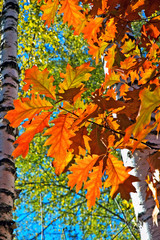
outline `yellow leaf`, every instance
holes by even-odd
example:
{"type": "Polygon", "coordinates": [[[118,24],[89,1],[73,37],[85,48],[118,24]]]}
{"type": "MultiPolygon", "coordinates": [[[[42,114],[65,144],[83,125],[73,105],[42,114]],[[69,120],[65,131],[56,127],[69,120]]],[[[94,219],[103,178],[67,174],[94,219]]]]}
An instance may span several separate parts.
{"type": "Polygon", "coordinates": [[[41,8],[42,11],[44,12],[42,16],[42,20],[45,20],[45,24],[48,25],[49,28],[51,24],[52,23],[54,22],[54,18],[57,10],[58,8],[59,0],[48,0],[46,4],[47,5],[42,5],[41,8]]]}
{"type": "Polygon", "coordinates": [[[60,89],[59,92],[62,93],[66,90],[73,88],[77,88],[81,86],[83,84],[80,82],[84,81],[87,81],[91,75],[92,74],[88,73],[94,69],[94,67],[89,67],[90,63],[88,62],[89,63],[85,63],[80,66],[76,68],[72,68],[69,64],[67,65],[66,74],[61,73],[61,77],[64,78],[64,79],[63,83],[59,84],[60,89]]]}
{"type": "Polygon", "coordinates": [[[127,53],[135,48],[135,41],[132,41],[130,38],[127,42],[126,40],[124,44],[121,48],[122,48],[122,53],[126,54],[127,53]]]}
{"type": "Polygon", "coordinates": [[[158,87],[153,91],[151,91],[147,88],[146,88],[140,92],[140,94],[141,104],[140,109],[136,122],[134,126],[133,132],[132,132],[135,137],[142,132],[145,127],[145,126],[149,124],[151,119],[151,115],[152,113],[155,109],[157,107],[160,105],[160,88],[158,87]]]}
{"type": "Polygon", "coordinates": [[[120,82],[120,78],[119,74],[118,74],[114,72],[109,73],[111,74],[106,74],[105,77],[105,82],[103,84],[104,87],[106,88],[111,86],[115,84],[116,83],[120,82]]]}

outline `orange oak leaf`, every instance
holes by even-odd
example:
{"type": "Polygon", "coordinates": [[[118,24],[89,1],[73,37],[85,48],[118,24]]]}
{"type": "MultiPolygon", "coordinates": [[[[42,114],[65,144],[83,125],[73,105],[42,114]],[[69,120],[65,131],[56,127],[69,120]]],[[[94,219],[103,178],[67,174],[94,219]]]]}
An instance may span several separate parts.
{"type": "MultiPolygon", "coordinates": [[[[137,147],[141,143],[142,139],[144,143],[145,142],[148,140],[145,139],[148,134],[149,133],[156,127],[156,123],[152,123],[154,124],[148,125],[148,126],[144,128],[142,132],[137,133],[136,137],[136,141],[131,141],[133,142],[132,145],[132,153],[134,152],[137,147]]],[[[125,130],[126,134],[124,138],[124,143],[127,143],[130,139],[130,137],[133,132],[135,128],[135,125],[137,124],[134,124],[130,126],[125,130]]],[[[143,147],[144,149],[144,146],[143,147]]]]}
{"type": "MultiPolygon", "coordinates": [[[[43,131],[45,127],[49,127],[48,121],[49,123],[50,116],[52,112],[44,112],[39,115],[35,117],[35,119],[30,122],[30,121],[27,123],[26,130],[24,133],[22,133],[14,143],[14,144],[18,144],[18,145],[14,151],[13,150],[12,156],[15,158],[19,156],[20,155],[25,158],[28,152],[29,148],[29,144],[32,140],[35,135],[35,134],[39,133],[43,131]]],[[[24,125],[23,126],[24,128],[24,125]]]]}
{"type": "Polygon", "coordinates": [[[104,187],[108,188],[108,187],[112,186],[110,194],[113,199],[120,191],[120,193],[122,198],[129,200],[130,196],[129,193],[131,192],[135,192],[135,189],[133,185],[132,186],[132,182],[134,182],[138,180],[137,178],[129,174],[129,170],[130,172],[132,168],[126,168],[123,166],[123,162],[117,159],[117,157],[116,157],[111,154],[109,154],[107,161],[106,174],[108,177],[104,184],[104,187]]]}
{"type": "Polygon", "coordinates": [[[147,37],[148,35],[151,36],[152,38],[156,38],[155,39],[159,37],[160,33],[160,32],[156,26],[154,26],[154,24],[149,23],[145,25],[144,24],[143,30],[147,33],[147,37]]]}
{"type": "Polygon", "coordinates": [[[58,174],[59,175],[64,169],[67,165],[68,163],[71,159],[71,153],[67,151],[72,143],[72,140],[71,142],[70,138],[75,136],[75,134],[71,128],[72,124],[74,119],[72,118],[70,114],[59,114],[58,118],[50,122],[55,124],[54,125],[54,126],[46,130],[47,131],[43,134],[46,135],[51,135],[47,140],[44,145],[44,146],[49,145],[51,145],[48,151],[48,153],[47,155],[51,157],[54,157],[55,159],[53,163],[54,167],[56,167],[56,174],[58,174]]]}
{"type": "Polygon", "coordinates": [[[42,71],[39,70],[37,66],[33,66],[31,69],[27,69],[25,73],[25,77],[24,82],[27,83],[23,86],[23,90],[26,91],[30,88],[30,85],[32,85],[32,92],[38,92],[38,94],[43,94],[47,97],[49,97],[55,100],[56,99],[55,92],[55,86],[53,86],[54,79],[51,75],[51,77],[48,77],[49,73],[47,69],[45,69],[42,71]]]}
{"type": "Polygon", "coordinates": [[[95,205],[96,198],[99,199],[100,195],[100,190],[102,187],[102,183],[103,167],[103,162],[102,159],[99,163],[99,165],[95,167],[93,167],[93,171],[89,173],[89,180],[85,183],[84,188],[87,189],[86,200],[87,198],[87,205],[89,209],[93,206],[95,205]]]}
{"type": "Polygon", "coordinates": [[[82,32],[83,32],[85,40],[86,38],[89,44],[91,42],[92,44],[92,40],[94,42],[98,42],[97,35],[97,34],[100,30],[101,25],[102,27],[102,23],[104,19],[105,18],[97,17],[95,19],[91,19],[90,22],[88,22],[82,32]]]}
{"type": "Polygon", "coordinates": [[[45,20],[45,24],[49,26],[47,27],[50,27],[51,23],[54,23],[54,19],[56,12],[58,8],[59,0],[48,0],[45,5],[42,5],[40,9],[44,12],[42,16],[42,20],[45,20]]]}
{"type": "Polygon", "coordinates": [[[62,5],[60,9],[59,10],[59,14],[63,14],[63,21],[64,23],[68,22],[68,26],[72,26],[71,25],[74,27],[78,27],[76,26],[81,25],[81,23],[84,19],[85,18],[83,14],[79,11],[83,10],[79,5],[78,7],[77,1],[73,0],[64,0],[66,1],[61,1],[62,5]]]}
{"type": "Polygon", "coordinates": [[[124,69],[129,69],[133,67],[134,67],[137,62],[135,58],[133,57],[129,57],[127,58],[123,61],[121,61],[120,65],[121,63],[121,68],[124,69]]]}
{"type": "Polygon", "coordinates": [[[44,99],[46,98],[42,99],[38,96],[40,95],[35,96],[33,94],[31,99],[27,98],[17,99],[19,100],[14,100],[14,105],[15,109],[14,110],[10,110],[6,115],[5,118],[9,120],[12,127],[18,127],[23,120],[27,119],[32,120],[32,118],[33,118],[43,110],[49,110],[53,108],[53,105],[48,101],[44,99]]]}
{"type": "Polygon", "coordinates": [[[153,59],[158,60],[156,59],[157,57],[157,53],[158,55],[160,48],[159,50],[159,46],[155,43],[153,43],[152,46],[149,51],[147,55],[147,57],[148,55],[150,59],[153,59]]]}
{"type": "Polygon", "coordinates": [[[141,79],[139,80],[139,84],[144,84],[150,80],[152,79],[156,72],[156,67],[153,66],[153,67],[146,69],[143,71],[141,68],[141,74],[140,75],[141,79]]]}
{"type": "Polygon", "coordinates": [[[89,172],[91,171],[94,165],[97,161],[99,157],[98,155],[93,155],[91,156],[87,156],[83,158],[79,157],[81,156],[76,156],[75,160],[76,164],[74,164],[68,169],[72,172],[68,177],[69,179],[68,186],[72,188],[71,189],[76,185],[76,192],[77,192],[82,188],[82,184],[86,182],[88,177],[89,172]]]}
{"type": "Polygon", "coordinates": [[[87,81],[91,75],[92,74],[88,73],[94,69],[94,67],[90,67],[90,62],[86,63],[85,63],[78,67],[74,68],[72,68],[68,63],[66,70],[66,74],[62,73],[60,74],[61,78],[65,78],[64,79],[63,83],[60,83],[59,86],[60,88],[59,93],[64,93],[66,89],[67,90],[73,88],[80,88],[78,87],[82,86],[82,81],[87,81]]]}

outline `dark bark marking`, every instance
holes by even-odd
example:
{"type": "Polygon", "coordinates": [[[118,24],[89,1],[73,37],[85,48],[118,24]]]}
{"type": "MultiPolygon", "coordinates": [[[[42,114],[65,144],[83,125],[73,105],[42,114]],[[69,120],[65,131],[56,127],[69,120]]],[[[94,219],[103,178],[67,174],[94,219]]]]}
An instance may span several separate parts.
{"type": "MultiPolygon", "coordinates": [[[[4,76],[4,80],[5,79],[9,77],[13,79],[13,81],[15,81],[19,86],[19,80],[12,75],[10,74],[5,74],[4,76]]],[[[19,70],[20,72],[20,69],[19,70]]]]}
{"type": "Polygon", "coordinates": [[[0,67],[1,67],[1,71],[5,68],[10,67],[17,70],[19,74],[20,72],[20,70],[17,62],[13,61],[6,61],[2,63],[0,67]]]}
{"type": "MultiPolygon", "coordinates": [[[[13,200],[15,197],[14,193],[6,189],[2,188],[0,188],[0,193],[4,193],[8,196],[12,196],[11,197],[13,200]]],[[[1,208],[1,204],[0,207],[1,208]]],[[[1,213],[1,210],[0,211],[1,213]]]]}
{"type": "Polygon", "coordinates": [[[15,167],[15,163],[11,161],[11,160],[7,158],[4,158],[0,160],[0,166],[5,164],[5,163],[13,167],[14,169],[15,167]]]}
{"type": "Polygon", "coordinates": [[[5,4],[2,12],[2,15],[6,14],[7,10],[10,9],[16,10],[17,13],[19,13],[19,7],[17,3],[15,2],[16,3],[10,2],[9,2],[5,4]]]}

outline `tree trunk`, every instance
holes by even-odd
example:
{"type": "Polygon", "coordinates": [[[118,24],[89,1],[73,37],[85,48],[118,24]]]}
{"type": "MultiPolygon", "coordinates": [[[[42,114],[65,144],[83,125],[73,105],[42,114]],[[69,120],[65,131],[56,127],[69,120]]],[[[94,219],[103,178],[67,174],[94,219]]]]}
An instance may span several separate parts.
{"type": "Polygon", "coordinates": [[[18,0],[4,0],[3,5],[1,28],[2,37],[1,38],[1,79],[0,110],[0,240],[8,240],[13,239],[14,222],[12,219],[12,212],[14,201],[16,197],[16,193],[14,184],[15,180],[15,164],[13,159],[11,155],[13,150],[14,150],[13,143],[15,141],[16,129],[9,127],[8,121],[4,119],[4,117],[8,110],[13,109],[13,99],[17,98],[18,86],[18,67],[16,59],[17,55],[17,32],[18,10],[18,0]]]}
{"type": "Polygon", "coordinates": [[[132,155],[128,149],[121,150],[121,152],[123,160],[125,166],[131,166],[135,168],[131,171],[131,175],[137,176],[140,180],[140,182],[133,183],[136,189],[136,193],[131,193],[132,202],[134,207],[136,217],[139,227],[140,235],[142,240],[160,240],[160,217],[158,214],[158,226],[156,226],[153,222],[152,214],[155,206],[155,202],[152,196],[150,196],[146,201],[146,192],[147,188],[146,177],[149,172],[150,167],[147,161],[147,159],[151,151],[149,150],[144,150],[143,152],[139,151],[136,151],[132,157],[132,155]]]}

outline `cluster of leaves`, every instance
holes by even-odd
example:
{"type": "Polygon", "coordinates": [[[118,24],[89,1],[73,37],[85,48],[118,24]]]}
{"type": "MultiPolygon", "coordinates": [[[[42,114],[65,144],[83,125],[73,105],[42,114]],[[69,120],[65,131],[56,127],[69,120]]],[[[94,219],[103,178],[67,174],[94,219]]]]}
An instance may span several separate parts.
{"type": "MultiPolygon", "coordinates": [[[[45,5],[40,6],[43,13],[42,18],[49,27],[54,21],[54,17],[57,12],[63,15],[63,21],[73,27],[75,35],[82,33],[89,45],[89,52],[97,62],[103,53],[107,71],[104,82],[100,88],[93,92],[89,103],[84,100],[83,94],[86,90],[84,84],[89,78],[93,69],[88,62],[78,67],[73,67],[67,63],[66,73],[61,73],[60,78],[64,79],[59,85],[57,91],[54,85],[54,79],[49,73],[47,69],[40,71],[36,65],[26,71],[23,90],[31,90],[32,97],[23,98],[14,101],[15,109],[10,111],[6,116],[12,127],[17,127],[26,119],[22,126],[27,130],[14,142],[18,145],[13,154],[14,158],[20,155],[24,157],[28,154],[29,144],[35,134],[43,132],[45,136],[49,136],[44,145],[50,145],[47,155],[54,158],[53,164],[56,169],[56,175],[70,170],[68,185],[72,188],[76,185],[77,193],[83,185],[87,191],[87,204],[90,209],[95,203],[96,198],[99,198],[102,185],[106,188],[111,187],[111,196],[115,197],[119,191],[123,198],[129,199],[129,193],[136,191],[131,182],[137,181],[137,178],[129,174],[130,168],[125,168],[121,162],[114,153],[115,149],[127,148],[132,150],[152,148],[152,142],[147,142],[147,137],[151,130],[156,129],[158,133],[160,127],[159,106],[160,102],[159,73],[159,52],[158,38],[160,34],[159,15],[154,12],[160,9],[156,0],[150,1],[107,0],[97,1],[86,0],[78,1],[64,0],[66,1],[48,0],[45,5]],[[140,11],[144,11],[145,24],[141,27],[141,36],[136,40],[132,40],[130,36],[131,22],[136,21],[141,21],[140,11]],[[59,109],[58,117],[53,120],[53,114],[59,109]],[[155,121],[151,122],[151,113],[155,114],[155,121]],[[141,54],[141,49],[145,50],[146,54],[141,54]],[[115,90],[115,84],[120,86],[115,90]],[[120,94],[121,100],[116,98],[120,94]],[[105,180],[101,181],[103,175],[105,180]]],[[[152,169],[159,168],[158,162],[159,152],[157,147],[156,153],[152,155],[150,162],[152,169]]]]}
{"type": "MultiPolygon", "coordinates": [[[[91,238],[95,239],[102,238],[108,239],[116,235],[121,239],[125,238],[129,239],[136,235],[137,240],[139,234],[137,230],[132,203],[122,202],[118,195],[114,201],[109,197],[109,190],[103,191],[93,210],[88,210],[86,206],[85,190],[81,191],[77,195],[75,190],[67,187],[67,173],[59,176],[55,176],[54,170],[49,163],[53,160],[49,157],[45,157],[47,149],[43,147],[45,139],[41,134],[37,134],[32,141],[30,145],[29,152],[24,160],[21,156],[16,159],[16,165],[18,177],[16,181],[16,188],[22,190],[18,200],[16,200],[14,219],[16,219],[15,239],[32,239],[40,237],[42,230],[44,237],[48,238],[61,235],[61,240],[64,236],[73,239],[91,238]]],[[[60,15],[56,16],[54,23],[49,29],[45,27],[43,22],[40,18],[40,9],[39,5],[37,6],[36,1],[29,1],[19,1],[20,9],[18,31],[19,38],[18,43],[18,58],[21,69],[21,77],[24,78],[24,69],[31,68],[33,63],[37,65],[39,69],[46,68],[54,75],[56,86],[61,80],[58,72],[65,72],[67,62],[71,65],[76,67],[85,62],[91,60],[91,65],[95,67],[90,78],[86,83],[87,89],[83,96],[86,100],[90,93],[100,86],[100,82],[104,79],[104,74],[101,61],[96,66],[88,53],[86,41],[83,40],[82,36],[73,35],[73,30],[63,23],[60,15]],[[58,43],[63,42],[63,44],[58,43]]],[[[19,96],[24,97],[30,94],[23,91],[19,88],[19,96]]],[[[18,128],[21,134],[24,131],[20,128],[18,128]]],[[[22,87],[24,85],[23,81],[20,81],[22,87]]]]}
{"type": "MultiPolygon", "coordinates": [[[[52,236],[61,236],[62,240],[64,235],[70,239],[87,239],[91,238],[96,239],[102,238],[107,239],[118,236],[121,239],[131,239],[135,234],[137,239],[139,234],[137,230],[132,203],[122,202],[118,195],[114,201],[109,196],[109,189],[101,192],[99,201],[95,205],[94,209],[88,210],[86,206],[85,190],[80,191],[77,195],[75,190],[67,187],[67,173],[55,177],[54,170],[49,163],[53,160],[49,157],[46,157],[47,148],[42,147],[46,139],[41,134],[37,134],[32,141],[30,145],[29,152],[24,160],[21,156],[16,159],[16,164],[18,176],[15,187],[22,190],[18,200],[16,200],[16,210],[14,214],[16,221],[17,229],[15,229],[15,239],[32,239],[40,237],[43,225],[43,233],[45,238],[52,236]]],[[[80,65],[87,61],[91,60],[91,65],[95,67],[90,78],[86,83],[87,91],[83,93],[83,98],[86,100],[95,89],[99,87],[104,77],[104,72],[100,61],[96,66],[88,53],[86,41],[84,41],[81,35],[74,35],[72,29],[62,22],[62,17],[59,15],[55,17],[54,24],[48,29],[40,18],[40,6],[36,4],[36,1],[29,1],[19,1],[20,7],[18,33],[19,37],[18,46],[19,65],[21,66],[21,75],[23,79],[25,73],[24,69],[31,68],[33,63],[37,65],[40,69],[47,68],[51,74],[53,74],[55,79],[54,84],[58,85],[61,80],[58,72],[65,72],[67,63],[75,67],[80,65]]],[[[30,94],[19,89],[19,96],[24,97],[30,94]]],[[[22,80],[21,86],[25,85],[22,80]]],[[[20,133],[24,132],[19,128],[20,133]]]]}

